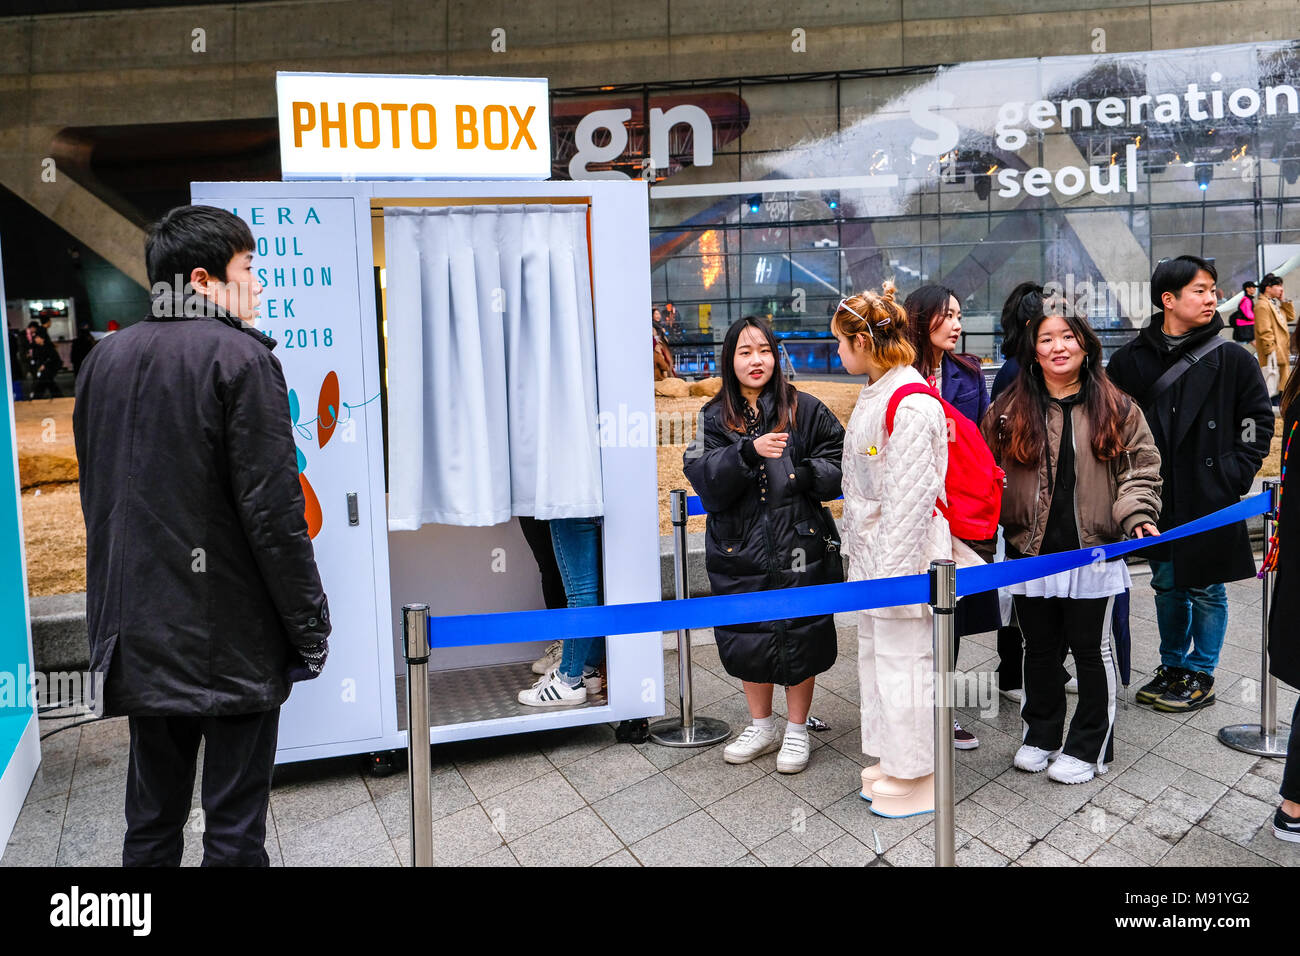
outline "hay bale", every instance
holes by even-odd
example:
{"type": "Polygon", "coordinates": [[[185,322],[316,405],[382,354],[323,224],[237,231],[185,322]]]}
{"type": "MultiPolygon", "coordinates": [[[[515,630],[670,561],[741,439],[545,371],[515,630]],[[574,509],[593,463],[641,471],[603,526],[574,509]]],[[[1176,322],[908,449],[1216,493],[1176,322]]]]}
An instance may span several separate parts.
{"type": "Polygon", "coordinates": [[[77,482],[78,468],[72,429],[73,398],[58,399],[29,401],[15,403],[15,420],[20,482],[24,489],[57,482],[77,482]]]}
{"type": "Polygon", "coordinates": [[[22,495],[23,526],[27,564],[29,595],[40,596],[86,591],[85,566],[86,537],[77,485],[65,482],[24,491],[22,495]]]}
{"type": "Polygon", "coordinates": [[[656,396],[680,398],[688,397],[690,393],[690,387],[684,380],[676,378],[670,378],[656,382],[654,388],[656,396]]]}
{"type": "Polygon", "coordinates": [[[713,377],[692,383],[689,387],[689,395],[696,396],[711,397],[717,394],[721,389],[722,385],[722,381],[721,377],[713,377]]]}

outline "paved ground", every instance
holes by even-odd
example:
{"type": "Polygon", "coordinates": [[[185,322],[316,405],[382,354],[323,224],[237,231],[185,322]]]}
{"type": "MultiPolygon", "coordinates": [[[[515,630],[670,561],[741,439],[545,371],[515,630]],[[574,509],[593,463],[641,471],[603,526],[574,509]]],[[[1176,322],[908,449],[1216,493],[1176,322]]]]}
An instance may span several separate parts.
{"type": "MultiPolygon", "coordinates": [[[[858,795],[860,766],[855,632],[850,617],[840,617],[840,661],[820,679],[813,710],[831,729],[813,736],[814,749],[807,771],[791,776],[776,774],[774,754],[738,768],[724,764],[718,748],[696,751],[617,744],[608,725],[435,747],[432,776],[435,858],[442,865],[931,865],[933,859],[930,817],[893,821],[873,816],[858,795]]],[[[1154,611],[1147,578],[1135,576],[1132,610],[1134,676],[1117,715],[1116,760],[1109,773],[1087,784],[1066,786],[1010,769],[1019,734],[1019,715],[1004,702],[996,716],[963,711],[961,721],[983,741],[979,750],[957,753],[959,865],[1300,865],[1300,845],[1277,841],[1270,830],[1283,765],[1226,749],[1213,735],[1224,724],[1257,721],[1260,586],[1254,582],[1230,585],[1230,622],[1217,685],[1219,704],[1189,716],[1169,717],[1131,703],[1131,694],[1158,662],[1154,611]]],[[[64,730],[44,742],[45,759],[0,865],[115,865],[120,861],[127,739],[124,719],[64,730]]],[[[408,816],[405,774],[368,778],[352,758],[283,767],[277,774],[268,823],[268,849],[273,865],[395,865],[408,860],[408,816]]],[[[738,682],[724,674],[706,631],[695,651],[698,710],[743,728],[746,712],[738,682]]],[[[991,634],[963,640],[960,666],[968,672],[991,671],[997,663],[991,634]]],[[[1278,714],[1289,719],[1297,695],[1283,686],[1278,714]]],[[[189,838],[184,862],[198,864],[198,833],[189,838]]],[[[676,686],[676,653],[666,654],[667,686],[676,686]]]]}

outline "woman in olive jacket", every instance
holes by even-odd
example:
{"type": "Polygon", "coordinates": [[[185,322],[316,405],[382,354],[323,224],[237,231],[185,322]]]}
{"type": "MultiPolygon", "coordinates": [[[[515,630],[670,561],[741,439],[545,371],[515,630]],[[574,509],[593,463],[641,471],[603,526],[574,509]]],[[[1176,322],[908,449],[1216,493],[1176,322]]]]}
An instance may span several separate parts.
{"type": "MultiPolygon", "coordinates": [[[[843,579],[838,550],[827,552],[827,540],[834,532],[822,523],[821,502],[839,497],[844,429],[822,402],[786,383],[777,360],[778,345],[769,325],[755,317],[746,317],[732,324],[724,341],[720,366],[724,386],[702,411],[700,430],[684,455],[684,469],[706,512],[706,566],[714,596],[827,583],[843,579]]],[[[727,673],[742,680],[753,723],[723,751],[728,763],[744,763],[778,748],[777,770],[796,773],[806,766],[809,751],[806,724],[815,676],[833,666],[838,649],[832,614],[714,627],[719,656],[727,673]],[[772,717],[773,684],[785,685],[789,720],[783,738],[772,717]]]]}
{"type": "MultiPolygon", "coordinates": [[[[1101,366],[1102,350],[1096,335],[1082,318],[1058,315],[1037,316],[1026,329],[1017,381],[991,406],[982,423],[984,436],[1007,477],[1000,515],[1009,559],[1076,550],[1155,534],[1161,506],[1160,457],[1140,407],[1109,381],[1101,366]]],[[[1111,602],[1131,585],[1124,561],[1095,562],[1010,587],[1025,642],[1022,720],[1026,731],[1013,766],[1034,774],[1047,768],[1050,779],[1064,784],[1082,783],[1107,770],[1113,751],[1117,673],[1111,650],[1111,602]],[[1066,644],[1075,657],[1079,689],[1078,705],[1065,738],[1066,692],[1059,677],[1066,644]]]]}

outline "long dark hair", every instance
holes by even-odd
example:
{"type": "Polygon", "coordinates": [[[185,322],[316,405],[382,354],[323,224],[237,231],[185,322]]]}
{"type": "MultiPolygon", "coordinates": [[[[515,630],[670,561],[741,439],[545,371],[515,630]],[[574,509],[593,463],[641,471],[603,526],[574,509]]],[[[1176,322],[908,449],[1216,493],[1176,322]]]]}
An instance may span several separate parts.
{"type": "MultiPolygon", "coordinates": [[[[920,287],[908,295],[903,304],[906,311],[911,338],[917,354],[913,365],[922,376],[927,378],[934,373],[933,353],[935,349],[929,338],[938,318],[947,310],[950,299],[961,299],[948,287],[936,284],[928,284],[920,287]]],[[[971,357],[951,352],[952,359],[972,371],[979,371],[978,362],[971,357]]]]}
{"type": "Polygon", "coordinates": [[[1002,310],[1000,323],[1003,334],[1002,351],[1005,358],[1018,360],[1027,326],[1036,318],[1044,315],[1043,298],[1044,292],[1043,287],[1033,282],[1025,281],[1015,287],[1005,301],[1002,310]]]}
{"type": "Polygon", "coordinates": [[[784,379],[778,342],[769,324],[756,316],[745,316],[730,325],[724,340],[720,362],[720,373],[723,381],[722,388],[708,404],[721,403],[723,424],[727,429],[744,434],[746,429],[743,413],[745,402],[734,367],[734,361],[740,336],[744,329],[750,327],[757,329],[764,337],[771,350],[773,358],[773,372],[761,393],[773,395],[776,409],[776,419],[771,430],[780,432],[792,430],[795,420],[797,393],[795,387],[784,379]]]}
{"type": "Polygon", "coordinates": [[[1112,461],[1125,450],[1121,428],[1133,401],[1111,382],[1102,368],[1102,344],[1086,320],[1074,315],[1060,315],[1057,310],[1048,310],[1056,314],[1039,315],[1025,327],[1019,355],[1020,371],[1005,398],[996,440],[1002,451],[1018,464],[1031,465],[1038,462],[1046,446],[1045,410],[1050,397],[1037,358],[1035,345],[1039,327],[1049,317],[1062,318],[1084,348],[1085,359],[1080,371],[1080,388],[1084,410],[1090,424],[1092,452],[1101,461],[1112,461]]]}

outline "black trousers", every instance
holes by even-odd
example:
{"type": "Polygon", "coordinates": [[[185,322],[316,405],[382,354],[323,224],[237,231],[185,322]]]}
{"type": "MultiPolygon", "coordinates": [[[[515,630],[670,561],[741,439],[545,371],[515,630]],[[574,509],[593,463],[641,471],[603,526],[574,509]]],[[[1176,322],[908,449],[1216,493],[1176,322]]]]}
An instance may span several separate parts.
{"type": "Polygon", "coordinates": [[[1013,597],[1024,640],[1024,698],[1021,711],[1025,743],[1051,752],[1061,748],[1067,754],[1092,765],[1113,760],[1113,733],[1118,675],[1111,651],[1111,598],[1086,599],[1013,597]],[[1066,708],[1066,692],[1060,677],[1066,648],[1074,655],[1079,689],[1077,706],[1062,748],[1066,708]]]}
{"type": "Polygon", "coordinates": [[[123,866],[179,866],[183,849],[183,833],[190,821],[192,796],[200,738],[205,744],[201,790],[202,818],[193,822],[191,832],[202,829],[204,852],[202,866],[266,866],[270,863],[265,848],[266,820],[278,731],[279,708],[266,712],[220,717],[153,716],[129,718],[130,746],[126,800],[127,831],[123,851],[123,866]]]}
{"type": "Polygon", "coordinates": [[[1280,793],[1283,798],[1290,801],[1300,803],[1300,730],[1295,729],[1300,727],[1300,701],[1298,701],[1291,722],[1292,731],[1289,742],[1282,783],[1280,789],[1280,793]]]}
{"type": "MultiPolygon", "coordinates": [[[[1022,689],[1023,685],[1022,675],[1023,657],[1023,638],[1017,622],[997,629],[997,638],[999,689],[1004,690],[1022,689]]],[[[1129,641],[1129,627],[1130,591],[1126,591],[1114,597],[1111,619],[1112,628],[1116,641],[1129,641]]],[[[1062,647],[1061,683],[1068,683],[1070,675],[1063,665],[1069,648],[1062,647]]]]}
{"type": "Polygon", "coordinates": [[[538,567],[545,604],[548,609],[567,608],[568,604],[562,576],[555,557],[549,522],[528,516],[519,516],[518,520],[523,534],[531,550],[538,567]]]}

